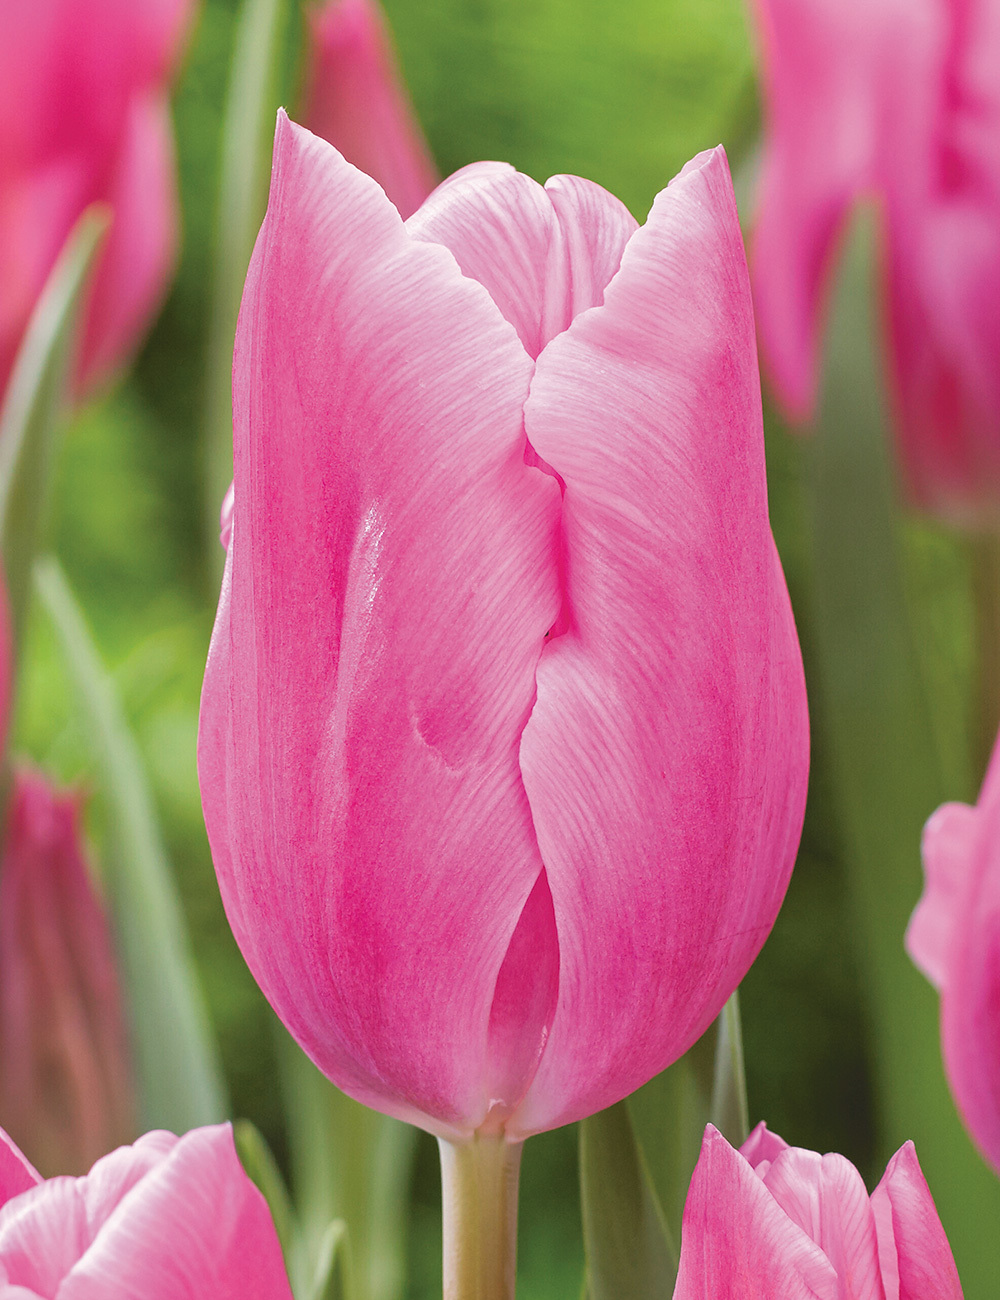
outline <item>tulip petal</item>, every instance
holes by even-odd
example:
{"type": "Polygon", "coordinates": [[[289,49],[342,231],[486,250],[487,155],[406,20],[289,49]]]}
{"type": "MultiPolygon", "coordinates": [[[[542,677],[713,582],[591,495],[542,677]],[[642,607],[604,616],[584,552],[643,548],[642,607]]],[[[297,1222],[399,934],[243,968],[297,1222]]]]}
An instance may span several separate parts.
{"type": "Polygon", "coordinates": [[[25,1158],[16,1145],[4,1131],[0,1128],[0,1208],[10,1199],[26,1191],[41,1181],[41,1177],[31,1164],[25,1158]]]}
{"type": "Polygon", "coordinates": [[[884,1300],[875,1223],[864,1182],[852,1164],[839,1154],[822,1155],[799,1148],[789,1148],[773,1160],[762,1181],[781,1208],[821,1249],[834,1268],[843,1288],[842,1294],[852,1300],[884,1300]]]}
{"type": "Polygon", "coordinates": [[[789,1149],[788,1144],[778,1135],[770,1131],[765,1122],[761,1121],[754,1129],[740,1148],[740,1153],[762,1177],[773,1161],[784,1151],[789,1149]]]}
{"type": "Polygon", "coordinates": [[[840,1300],[841,1295],[835,1270],[819,1248],[779,1206],[745,1159],[709,1124],[684,1209],[680,1263],[673,1300],[779,1300],[840,1300]]]}
{"type": "Polygon", "coordinates": [[[953,803],[942,806],[929,819],[923,832],[922,851],[925,874],[925,889],[908,926],[905,941],[907,951],[913,961],[931,983],[940,990],[946,981],[950,950],[960,916],[960,909],[967,897],[972,858],[981,820],[978,810],[963,804],[953,803]]]}
{"type": "Polygon", "coordinates": [[[892,1158],[871,1199],[876,1221],[886,1280],[898,1281],[898,1292],[887,1291],[888,1300],[962,1300],[963,1293],[949,1244],[918,1162],[913,1143],[908,1141],[892,1158]]]}
{"type": "Polygon", "coordinates": [[[577,313],[602,301],[604,289],[619,266],[623,251],[637,224],[620,201],[595,184],[575,177],[555,176],[543,187],[506,164],[480,163],[465,168],[440,185],[406,225],[413,237],[442,244],[453,252],[464,274],[482,283],[504,315],[514,325],[529,356],[537,357],[550,339],[565,330],[577,313]]]}
{"type": "Polygon", "coordinates": [[[521,745],[521,766],[554,903],[560,950],[559,1003],[546,1051],[515,1125],[524,1134],[575,1119],[615,1102],[674,1060],[705,1030],[758,952],[779,909],[793,861],[804,807],[808,740],[802,669],[787,594],[767,522],[760,402],[751,305],[739,228],[724,154],[719,150],[696,159],[657,199],[645,226],[633,236],[600,307],[582,313],[540,355],[525,412],[527,439],[565,486],[562,521],[564,567],[562,633],[549,639],[536,671],[538,696],[521,745]]]}
{"type": "Polygon", "coordinates": [[[519,739],[535,697],[534,671],[543,640],[558,611],[558,484],[526,461],[522,413],[532,362],[482,286],[462,275],[450,252],[413,239],[380,189],[328,145],[280,118],[270,204],[248,277],[237,338],[234,508],[225,582],[205,680],[199,760],[206,821],[228,917],[253,973],[286,1024],[321,1069],[349,1094],[449,1137],[467,1132],[483,1120],[490,1104],[489,1025],[497,980],[517,924],[543,870],[518,763],[519,739]]]}

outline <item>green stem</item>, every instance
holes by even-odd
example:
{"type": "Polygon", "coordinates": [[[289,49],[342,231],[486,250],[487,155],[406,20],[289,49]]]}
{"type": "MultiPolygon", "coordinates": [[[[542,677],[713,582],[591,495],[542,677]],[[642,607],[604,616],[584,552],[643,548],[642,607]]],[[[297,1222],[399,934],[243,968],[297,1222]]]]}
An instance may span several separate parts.
{"type": "Polygon", "coordinates": [[[442,1177],[443,1218],[443,1300],[513,1300],[515,1293],[518,1182],[523,1143],[510,1143],[502,1137],[474,1137],[468,1141],[457,1143],[439,1139],[442,1177]]]}
{"type": "Polygon", "coordinates": [[[711,1121],[733,1146],[739,1147],[746,1139],[749,1129],[749,1113],[746,1086],[738,989],[728,999],[717,1021],[717,1034],[711,1107],[711,1121]]]}
{"type": "Polygon", "coordinates": [[[971,540],[971,568],[975,621],[975,648],[973,712],[971,723],[973,773],[977,786],[984,775],[1000,725],[1000,538],[993,533],[976,535],[971,540]]]}

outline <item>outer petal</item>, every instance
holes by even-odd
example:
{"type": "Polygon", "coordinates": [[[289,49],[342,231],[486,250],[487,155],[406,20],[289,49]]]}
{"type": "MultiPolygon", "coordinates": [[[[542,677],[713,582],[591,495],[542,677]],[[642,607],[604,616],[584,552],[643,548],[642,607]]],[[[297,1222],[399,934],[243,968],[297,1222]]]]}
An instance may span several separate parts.
{"type": "Polygon", "coordinates": [[[964,804],[952,803],[940,807],[926,823],[922,841],[922,852],[925,874],[925,890],[908,926],[905,942],[908,954],[929,981],[940,990],[947,981],[951,947],[959,931],[962,909],[967,903],[973,860],[980,835],[982,818],[978,811],[964,804]]]}
{"type": "Polygon", "coordinates": [[[898,1279],[898,1290],[887,1291],[888,1300],[962,1300],[963,1294],[951,1250],[911,1142],[907,1142],[893,1157],[871,1199],[876,1218],[887,1283],[898,1279]]]}
{"type": "Polygon", "coordinates": [[[41,1180],[41,1176],[27,1160],[10,1137],[0,1128],[0,1209],[10,1199],[28,1190],[41,1180]]]}
{"type": "Polygon", "coordinates": [[[675,1059],[703,1032],[756,956],[780,906],[798,843],[807,779],[807,720],[801,663],[785,587],[768,526],[753,320],[741,241],[724,153],[720,150],[695,160],[657,199],[645,227],[632,238],[600,308],[585,312],[540,355],[525,416],[529,442],[566,485],[563,504],[564,608],[537,670],[538,699],[522,741],[521,766],[552,893],[560,946],[559,1003],[548,1046],[516,1126],[525,1133],[572,1120],[615,1102],[675,1059]]]}
{"type": "Polygon", "coordinates": [[[385,21],[375,0],[332,0],[307,14],[310,40],[308,82],[303,120],[309,128],[337,147],[347,159],[377,180],[404,219],[417,209],[438,182],[437,171],[414,114],[394,58],[385,21]]]}
{"type": "Polygon", "coordinates": [[[379,188],[327,145],[281,117],[279,121],[270,205],[248,278],[235,353],[235,502],[227,572],[203,694],[200,771],[207,825],[229,919],[254,975],[294,1035],[335,1083],[366,1102],[448,1134],[476,1128],[497,1096],[489,1074],[489,1022],[497,978],[519,917],[543,870],[518,764],[519,737],[535,696],[534,669],[544,636],[556,616],[558,488],[551,477],[525,464],[522,414],[532,363],[482,287],[462,276],[449,252],[412,240],[379,188]]]}
{"type": "Polygon", "coordinates": [[[936,89],[927,61],[935,46],[936,6],[923,0],[881,0],[877,5],[851,0],[755,0],[762,52],[768,125],[752,251],[755,298],[764,357],[781,398],[794,419],[808,419],[815,403],[824,298],[835,242],[848,209],[860,194],[877,188],[879,156],[887,126],[886,104],[903,95],[894,126],[909,134],[926,129],[936,89]]]}
{"type": "Polygon", "coordinates": [[[811,1238],[786,1215],[745,1159],[709,1124],[684,1209],[679,1271],[673,1300],[785,1300],[841,1300],[836,1271],[811,1238]]]}

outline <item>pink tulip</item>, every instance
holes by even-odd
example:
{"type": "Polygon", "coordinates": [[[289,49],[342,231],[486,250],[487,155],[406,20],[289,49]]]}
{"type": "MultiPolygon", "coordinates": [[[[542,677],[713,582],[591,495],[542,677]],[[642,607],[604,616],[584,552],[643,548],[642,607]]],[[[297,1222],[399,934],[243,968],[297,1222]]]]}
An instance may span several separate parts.
{"type": "Polygon", "coordinates": [[[128,1043],[109,928],[84,858],[77,796],[57,794],[41,775],[18,770],[6,816],[6,836],[0,868],[0,1121],[45,1173],[83,1173],[99,1157],[135,1135],[135,1112],[128,1043]]]}
{"type": "Polygon", "coordinates": [[[97,200],[109,204],[113,223],[95,271],[78,364],[79,383],[87,387],[105,376],[132,350],[162,295],[173,257],[176,217],[173,147],[165,91],[191,5],[188,0],[6,0],[0,7],[0,389],[2,393],[31,310],[71,228],[87,206],[97,200]]]}
{"type": "Polygon", "coordinates": [[[227,566],[201,703],[200,776],[207,824],[228,918],[253,973],[287,1026],[320,1068],[351,1096],[450,1138],[503,1131],[512,1141],[606,1107],[664,1068],[704,1032],[757,954],[780,906],[798,842],[806,787],[807,716],[797,639],[767,517],[760,405],[749,288],[728,169],[721,149],[698,156],[657,199],[642,229],[613,196],[579,177],[555,177],[543,188],[502,163],[477,163],[447,180],[405,225],[379,188],[326,143],[280,117],[270,202],[246,283],[235,355],[235,495],[227,566]]]}
{"type": "Polygon", "coordinates": [[[439,181],[438,173],[414,114],[394,58],[386,24],[376,0],[329,0],[320,7],[308,12],[309,54],[304,120],[307,126],[339,149],[345,158],[377,180],[404,219],[412,215],[439,181]]]}
{"type": "Polygon", "coordinates": [[[179,1138],[167,1132],[152,1132],[102,1158],[85,1178],[59,1177],[44,1182],[0,1131],[0,1293],[12,1298],[56,1297],[62,1300],[173,1300],[292,1300],[281,1252],[266,1203],[238,1162],[229,1125],[196,1129],[179,1138]]]}
{"type": "Polygon", "coordinates": [[[941,1026],[944,1061],[952,1092],[963,1120],[986,1158],[1000,1174],[1000,746],[996,747],[976,807],[955,803],[943,806],[928,820],[923,839],[925,889],[906,934],[906,947],[912,959],[941,994],[941,1026]]]}
{"type": "Polygon", "coordinates": [[[842,1156],[790,1147],[761,1123],[738,1152],[709,1124],[684,1209],[680,1266],[673,1300],[961,1300],[962,1292],[952,1254],[911,1142],[906,1143],[893,1157],[870,1199],[858,1171],[842,1156]]]}
{"type": "Polygon", "coordinates": [[[890,371],[903,467],[916,502],[968,521],[1000,508],[1000,148],[1000,9],[994,0],[752,0],[759,24],[765,89],[766,127],[762,182],[751,260],[763,356],[790,416],[809,420],[815,406],[825,303],[841,234],[851,209],[862,198],[874,199],[882,214],[890,371]]]}

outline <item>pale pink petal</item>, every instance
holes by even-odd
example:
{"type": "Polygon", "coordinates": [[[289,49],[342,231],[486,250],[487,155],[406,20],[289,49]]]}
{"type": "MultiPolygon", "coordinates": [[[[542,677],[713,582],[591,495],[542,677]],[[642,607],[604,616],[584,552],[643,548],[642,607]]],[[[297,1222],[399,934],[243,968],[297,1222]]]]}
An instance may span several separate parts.
{"type": "Polygon", "coordinates": [[[130,107],[112,185],[102,199],[111,206],[112,224],[96,268],[79,363],[80,386],[91,386],[127,359],[162,299],[174,259],[177,221],[173,140],[167,102],[160,94],[135,99],[130,107]]]}
{"type": "Polygon", "coordinates": [[[875,1215],[887,1282],[892,1278],[894,1289],[887,1292],[888,1300],[962,1300],[963,1293],[949,1244],[918,1162],[913,1143],[908,1141],[893,1157],[871,1199],[875,1215]]]}
{"type": "Polygon", "coordinates": [[[775,1158],[788,1148],[788,1144],[778,1135],[769,1130],[765,1122],[761,1121],[754,1129],[740,1148],[740,1153],[758,1173],[763,1165],[765,1170],[775,1158]]]}
{"type": "Polygon", "coordinates": [[[795,1223],[819,1246],[836,1271],[845,1300],[884,1300],[875,1223],[865,1185],[855,1167],[840,1154],[821,1155],[801,1148],[789,1148],[775,1157],[762,1181],[775,1200],[795,1223]]]}
{"type": "Polygon", "coordinates": [[[680,1265],[673,1300],[843,1300],[835,1270],[816,1244],[783,1211],[744,1158],[710,1125],[707,1129],[684,1209],[680,1265]]]}
{"type": "Polygon", "coordinates": [[[950,951],[960,923],[961,908],[967,901],[972,864],[982,819],[977,810],[963,804],[954,803],[942,806],[929,819],[923,832],[922,851],[925,875],[925,888],[907,929],[905,941],[909,956],[931,983],[940,990],[946,981],[950,951]]]}
{"type": "MultiPolygon", "coordinates": [[[[492,1102],[509,1107],[518,1097],[496,1095],[490,1048],[491,1007],[504,958],[543,868],[518,765],[519,736],[533,704],[537,654],[558,612],[558,484],[526,463],[522,413],[532,362],[482,286],[462,276],[450,252],[413,239],[378,186],[323,142],[280,118],[270,203],[244,294],[236,351],[234,525],[203,695],[200,766],[205,817],[228,916],[253,973],[291,1031],[324,1072],[349,1093],[443,1133],[467,1132],[482,1122],[492,1102]]],[[[555,948],[541,893],[527,913],[525,928],[555,948]]],[[[549,1013],[541,998],[521,1063],[529,1071],[549,1013]]],[[[526,1079],[501,1080],[517,1093],[526,1079]]]]}
{"type": "Polygon", "coordinates": [[[579,312],[601,303],[606,286],[618,268],[624,248],[637,225],[622,203],[596,184],[575,177],[554,177],[543,187],[505,164],[483,163],[470,165],[443,183],[406,225],[413,237],[443,244],[453,252],[464,274],[482,283],[506,318],[514,325],[527,352],[536,358],[552,337],[564,331],[579,312]]]}
{"type": "Polygon", "coordinates": [[[376,0],[332,0],[307,12],[309,41],[307,84],[303,121],[307,127],[334,145],[346,159],[377,180],[404,219],[417,209],[438,182],[436,168],[413,112],[394,57],[385,21],[376,0]]]}
{"type": "Polygon", "coordinates": [[[565,486],[562,519],[564,605],[537,667],[538,698],[521,745],[521,767],[553,899],[560,951],[559,1004],[539,1071],[515,1123],[523,1134],[564,1123],[613,1103],[675,1059],[705,1030],[760,949],[780,906],[797,847],[805,796],[808,737],[802,669],[786,591],[767,522],[762,435],[751,304],[738,222],[724,154],[719,150],[696,159],[657,199],[646,225],[631,238],[601,307],[581,313],[540,355],[525,415],[529,443],[565,486]]]}

